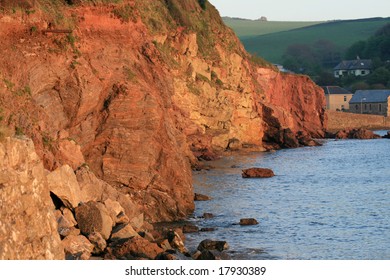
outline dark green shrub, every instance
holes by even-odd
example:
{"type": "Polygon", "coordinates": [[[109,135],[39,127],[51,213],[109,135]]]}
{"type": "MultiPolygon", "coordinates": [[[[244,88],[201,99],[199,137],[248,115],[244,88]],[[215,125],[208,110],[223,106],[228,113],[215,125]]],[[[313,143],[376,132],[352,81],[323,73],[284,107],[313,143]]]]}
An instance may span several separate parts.
{"type": "Polygon", "coordinates": [[[199,4],[203,10],[206,10],[206,6],[207,0],[198,0],[199,4]]]}

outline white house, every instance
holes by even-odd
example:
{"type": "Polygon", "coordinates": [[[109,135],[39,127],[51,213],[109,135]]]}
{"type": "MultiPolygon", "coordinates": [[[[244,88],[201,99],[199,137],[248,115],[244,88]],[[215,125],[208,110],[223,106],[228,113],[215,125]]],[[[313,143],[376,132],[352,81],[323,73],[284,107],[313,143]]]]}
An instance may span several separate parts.
{"type": "Polygon", "coordinates": [[[362,59],[358,58],[357,60],[348,60],[340,62],[335,68],[334,66],[334,76],[337,78],[344,76],[350,75],[359,76],[365,76],[371,73],[372,67],[372,60],[366,59],[362,59]]]}

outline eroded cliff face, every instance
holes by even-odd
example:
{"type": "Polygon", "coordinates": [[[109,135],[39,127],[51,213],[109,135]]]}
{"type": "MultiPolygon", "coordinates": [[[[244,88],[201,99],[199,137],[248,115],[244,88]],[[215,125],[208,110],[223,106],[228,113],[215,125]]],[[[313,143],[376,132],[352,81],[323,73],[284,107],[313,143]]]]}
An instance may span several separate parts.
{"type": "Polygon", "coordinates": [[[4,12],[0,14],[2,54],[0,58],[0,102],[2,125],[31,137],[47,169],[52,170],[67,163],[75,170],[85,162],[98,177],[110,184],[140,207],[133,211],[135,215],[143,213],[149,222],[174,220],[186,217],[194,210],[191,176],[191,165],[197,165],[199,160],[213,159],[227,150],[263,150],[283,146],[275,135],[284,129],[290,129],[293,134],[303,131],[313,136],[320,136],[326,121],[323,108],[324,100],[321,90],[306,77],[283,74],[268,66],[253,62],[231,30],[224,26],[217,12],[209,3],[204,11],[196,0],[186,1],[125,1],[121,4],[103,5],[61,5],[59,12],[67,21],[57,21],[38,9],[28,13],[25,8],[12,15],[4,12]]]}
{"type": "Polygon", "coordinates": [[[34,149],[34,146],[31,140],[21,140],[6,138],[0,144],[0,259],[7,259],[11,260],[20,259],[64,259],[64,253],[60,238],[57,232],[57,225],[54,213],[54,208],[49,193],[49,188],[46,177],[47,173],[34,149]]]}

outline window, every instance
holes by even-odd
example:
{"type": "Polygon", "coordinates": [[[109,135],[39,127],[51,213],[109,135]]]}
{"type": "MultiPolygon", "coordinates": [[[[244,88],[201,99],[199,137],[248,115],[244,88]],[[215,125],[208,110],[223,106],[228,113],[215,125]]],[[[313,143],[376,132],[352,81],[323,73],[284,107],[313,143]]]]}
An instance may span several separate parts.
{"type": "Polygon", "coordinates": [[[370,103],[369,106],[370,112],[372,109],[372,105],[370,103]]]}
{"type": "Polygon", "coordinates": [[[344,96],[344,102],[348,101],[347,100],[347,96],[344,96]]]}
{"type": "Polygon", "coordinates": [[[358,111],[359,107],[360,106],[356,105],[355,106],[356,111],[358,111]]]}
{"type": "Polygon", "coordinates": [[[361,72],[361,75],[365,75],[366,73],[365,69],[364,71],[363,69],[361,72]]]}
{"type": "Polygon", "coordinates": [[[379,104],[379,112],[383,111],[382,110],[382,104],[379,104]]]}
{"type": "Polygon", "coordinates": [[[367,104],[364,104],[364,110],[367,110],[367,104]]]}

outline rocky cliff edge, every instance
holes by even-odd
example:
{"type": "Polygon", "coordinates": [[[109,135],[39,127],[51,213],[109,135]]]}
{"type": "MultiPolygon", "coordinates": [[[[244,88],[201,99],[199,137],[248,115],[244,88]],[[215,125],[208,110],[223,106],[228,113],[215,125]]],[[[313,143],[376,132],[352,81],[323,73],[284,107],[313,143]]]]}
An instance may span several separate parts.
{"type": "Polygon", "coordinates": [[[281,73],[262,60],[248,55],[231,30],[224,26],[215,8],[208,3],[202,8],[196,0],[182,1],[131,0],[101,5],[98,1],[54,1],[50,4],[44,1],[0,1],[0,36],[2,48],[0,59],[0,111],[2,127],[18,135],[25,135],[32,139],[38,156],[47,170],[53,171],[66,164],[76,171],[86,165],[94,176],[115,190],[117,197],[125,197],[129,215],[136,217],[143,214],[148,222],[177,220],[185,217],[194,210],[191,167],[231,150],[262,150],[286,147],[288,141],[299,147],[298,135],[321,137],[326,123],[323,92],[307,77],[281,73]]]}

